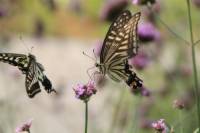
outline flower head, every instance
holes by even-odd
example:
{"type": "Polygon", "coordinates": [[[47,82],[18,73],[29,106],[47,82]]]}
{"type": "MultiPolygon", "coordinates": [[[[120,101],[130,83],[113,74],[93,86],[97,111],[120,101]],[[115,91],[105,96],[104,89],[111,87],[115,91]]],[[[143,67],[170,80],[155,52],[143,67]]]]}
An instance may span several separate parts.
{"type": "Polygon", "coordinates": [[[185,105],[183,101],[179,100],[174,100],[173,105],[174,108],[180,109],[180,110],[185,108],[185,105]]]}
{"type": "Polygon", "coordinates": [[[161,12],[162,6],[160,2],[161,1],[157,1],[154,5],[151,6],[151,10],[148,9],[150,8],[144,8],[143,11],[144,16],[148,19],[147,20],[154,24],[157,24],[156,14],[157,15],[161,12]]]}
{"type": "Polygon", "coordinates": [[[152,123],[152,128],[153,128],[160,133],[167,133],[168,128],[165,123],[165,120],[163,119],[161,119],[157,121],[152,123]]]}
{"type": "Polygon", "coordinates": [[[148,97],[152,94],[151,93],[146,87],[142,85],[142,87],[138,87],[137,89],[132,89],[132,93],[136,95],[139,94],[142,96],[147,97],[148,97]]]}
{"type": "Polygon", "coordinates": [[[97,90],[96,89],[94,83],[94,81],[89,81],[86,85],[82,84],[78,84],[74,89],[76,97],[77,98],[86,102],[87,101],[88,101],[91,96],[96,93],[97,90]]]}
{"type": "Polygon", "coordinates": [[[155,0],[132,0],[132,3],[138,5],[147,5],[148,3],[153,4],[157,1],[155,0]]]}
{"type": "Polygon", "coordinates": [[[138,36],[140,41],[144,42],[148,42],[153,41],[160,40],[160,34],[159,32],[152,23],[148,22],[141,24],[138,25],[138,36]]]}
{"type": "Polygon", "coordinates": [[[29,120],[18,127],[16,128],[15,132],[17,133],[26,132],[24,131],[30,132],[30,128],[32,124],[33,119],[31,119],[29,120]]]}
{"type": "Polygon", "coordinates": [[[195,6],[199,8],[200,6],[200,0],[192,0],[192,2],[193,2],[195,6]]]}
{"type": "Polygon", "coordinates": [[[116,18],[119,13],[123,11],[128,4],[128,0],[107,0],[100,13],[100,19],[103,20],[112,21],[116,18]]]}
{"type": "Polygon", "coordinates": [[[7,15],[7,10],[5,8],[1,7],[0,8],[0,18],[1,18],[7,15]]]}
{"type": "Polygon", "coordinates": [[[147,54],[143,52],[138,53],[135,57],[134,57],[130,59],[129,60],[129,64],[133,66],[138,70],[142,70],[143,69],[149,64],[150,60],[147,54]]]}

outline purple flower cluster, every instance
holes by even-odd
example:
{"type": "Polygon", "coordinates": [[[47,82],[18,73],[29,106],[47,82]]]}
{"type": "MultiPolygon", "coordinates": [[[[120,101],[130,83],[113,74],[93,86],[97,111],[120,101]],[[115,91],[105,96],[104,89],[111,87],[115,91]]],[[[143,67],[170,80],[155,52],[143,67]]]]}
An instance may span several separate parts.
{"type": "Polygon", "coordinates": [[[168,128],[165,123],[165,120],[163,119],[161,119],[157,121],[152,123],[152,127],[157,131],[160,133],[167,133],[168,129],[168,128]]]}
{"type": "Polygon", "coordinates": [[[181,100],[175,100],[173,103],[173,107],[179,109],[180,109],[180,110],[185,108],[185,105],[183,101],[181,100]]]}
{"type": "Polygon", "coordinates": [[[74,89],[75,94],[77,99],[83,100],[83,101],[87,102],[92,95],[97,93],[95,92],[97,91],[94,84],[94,81],[89,81],[86,85],[82,84],[78,84],[74,89]]]}
{"type": "Polygon", "coordinates": [[[139,52],[136,56],[130,59],[129,60],[129,64],[133,66],[135,66],[133,67],[139,70],[142,70],[149,64],[150,60],[147,54],[143,52],[139,52]]]}
{"type": "Polygon", "coordinates": [[[112,21],[116,18],[119,13],[123,11],[123,9],[125,9],[128,5],[128,0],[107,0],[100,13],[100,19],[103,20],[112,21]]]}
{"type": "Polygon", "coordinates": [[[200,6],[200,0],[192,0],[192,2],[193,2],[195,6],[199,8],[200,6]]]}
{"type": "Polygon", "coordinates": [[[138,26],[138,37],[140,41],[145,42],[155,41],[160,39],[160,34],[159,32],[152,23],[148,22],[140,24],[138,26]]]}
{"type": "Polygon", "coordinates": [[[151,93],[145,86],[140,87],[142,88],[132,89],[132,93],[136,95],[139,94],[142,96],[148,97],[152,94],[151,93]]]}
{"type": "Polygon", "coordinates": [[[0,7],[0,18],[4,17],[8,15],[8,10],[7,12],[6,8],[0,7]]]}
{"type": "Polygon", "coordinates": [[[157,1],[155,0],[132,0],[132,3],[138,5],[147,5],[149,3],[153,4],[157,1]]]}
{"type": "Polygon", "coordinates": [[[15,132],[17,133],[26,132],[30,132],[30,128],[32,124],[33,119],[31,119],[29,120],[18,127],[16,128],[15,132]]]}

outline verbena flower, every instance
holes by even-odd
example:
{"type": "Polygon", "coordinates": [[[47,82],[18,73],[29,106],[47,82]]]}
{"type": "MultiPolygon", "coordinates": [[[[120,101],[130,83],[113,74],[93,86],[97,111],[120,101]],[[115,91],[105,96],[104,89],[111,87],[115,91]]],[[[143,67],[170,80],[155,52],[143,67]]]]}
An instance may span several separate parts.
{"type": "Polygon", "coordinates": [[[160,6],[162,6],[160,2],[158,1],[153,5],[151,6],[151,10],[148,9],[150,8],[144,8],[142,13],[143,13],[146,18],[147,18],[147,20],[154,24],[158,24],[155,22],[157,22],[156,15],[158,15],[161,11],[162,7],[160,6]]]}
{"type": "Polygon", "coordinates": [[[100,13],[100,19],[105,21],[105,20],[113,22],[112,21],[128,6],[128,0],[107,0],[100,13]]]}
{"type": "Polygon", "coordinates": [[[33,119],[31,119],[29,120],[16,128],[15,132],[17,133],[26,132],[30,132],[30,128],[32,124],[33,119]]]}
{"type": "Polygon", "coordinates": [[[144,96],[149,97],[151,94],[150,90],[143,86],[141,88],[141,95],[144,96]]]}
{"type": "Polygon", "coordinates": [[[140,41],[143,42],[148,42],[153,41],[160,40],[160,33],[152,23],[148,22],[144,23],[142,23],[138,25],[138,36],[140,41]]]}
{"type": "Polygon", "coordinates": [[[143,52],[139,52],[136,56],[130,59],[129,60],[129,64],[133,66],[135,66],[133,67],[139,70],[141,70],[144,69],[147,65],[148,67],[148,65],[150,61],[150,60],[147,54],[143,52]]]}
{"type": "Polygon", "coordinates": [[[0,8],[0,18],[7,16],[7,12],[8,12],[5,8],[1,7],[0,8]]]}
{"type": "Polygon", "coordinates": [[[147,5],[149,3],[153,4],[157,1],[155,0],[132,0],[132,3],[138,5],[147,5]]]}
{"type": "Polygon", "coordinates": [[[146,118],[141,118],[139,125],[140,128],[147,129],[151,128],[152,121],[146,118]]]}
{"type": "Polygon", "coordinates": [[[161,119],[157,121],[152,123],[152,128],[153,128],[160,133],[167,133],[168,129],[168,128],[165,123],[165,120],[163,119],[161,119]]]}
{"type": "Polygon", "coordinates": [[[151,93],[150,92],[146,87],[142,86],[142,87],[136,89],[132,89],[132,93],[136,95],[140,94],[141,96],[145,96],[146,97],[150,96],[151,93]]]}
{"type": "Polygon", "coordinates": [[[77,13],[81,13],[82,12],[82,8],[81,1],[79,0],[70,0],[69,3],[69,8],[73,11],[77,13]]]}
{"type": "Polygon", "coordinates": [[[200,8],[200,0],[192,0],[192,1],[196,7],[200,8]]]}
{"type": "Polygon", "coordinates": [[[96,94],[96,90],[97,91],[95,87],[94,81],[89,81],[86,85],[82,84],[78,84],[74,89],[73,87],[75,94],[76,98],[77,98],[86,102],[88,101],[90,97],[94,94],[96,94]]]}
{"type": "Polygon", "coordinates": [[[174,108],[180,109],[180,110],[185,108],[185,105],[183,101],[179,100],[174,100],[173,105],[174,108]]]}

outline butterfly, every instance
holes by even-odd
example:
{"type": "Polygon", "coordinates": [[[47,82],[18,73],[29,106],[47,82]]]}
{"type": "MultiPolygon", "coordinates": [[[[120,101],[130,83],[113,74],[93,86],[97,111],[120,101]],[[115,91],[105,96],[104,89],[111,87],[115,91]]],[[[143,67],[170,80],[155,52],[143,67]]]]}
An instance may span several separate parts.
{"type": "Polygon", "coordinates": [[[137,27],[141,14],[140,12],[136,13],[133,16],[130,11],[126,10],[127,11],[123,11],[111,25],[108,31],[104,40],[102,48],[100,54],[100,63],[96,63],[95,65],[99,68],[101,74],[106,75],[106,74],[112,79],[117,82],[124,81],[125,81],[127,85],[131,87],[133,89],[137,89],[137,88],[142,86],[142,79],[138,78],[135,72],[131,70],[131,66],[128,63],[128,59],[136,55],[138,51],[137,36],[137,27]]]}
{"type": "Polygon", "coordinates": [[[44,68],[41,64],[36,61],[36,57],[34,55],[30,54],[26,55],[22,54],[8,53],[0,53],[0,61],[1,61],[5,63],[9,63],[10,65],[17,66],[22,72],[22,73],[26,75],[25,82],[26,91],[29,97],[29,98],[33,98],[37,93],[41,92],[40,86],[40,82],[44,87],[44,89],[48,92],[46,93],[56,92],[52,87],[52,85],[50,81],[44,73],[44,68]]]}

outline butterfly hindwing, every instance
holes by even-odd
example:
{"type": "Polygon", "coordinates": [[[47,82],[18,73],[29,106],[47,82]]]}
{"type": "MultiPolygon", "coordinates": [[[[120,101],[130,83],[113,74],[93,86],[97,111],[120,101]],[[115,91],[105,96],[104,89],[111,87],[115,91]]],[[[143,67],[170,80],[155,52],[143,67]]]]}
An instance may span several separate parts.
{"type": "Polygon", "coordinates": [[[33,98],[37,93],[41,92],[40,86],[39,83],[38,76],[37,78],[38,74],[37,69],[38,69],[36,65],[36,63],[33,59],[30,64],[29,69],[26,74],[25,84],[27,93],[30,98],[33,98]]]}

